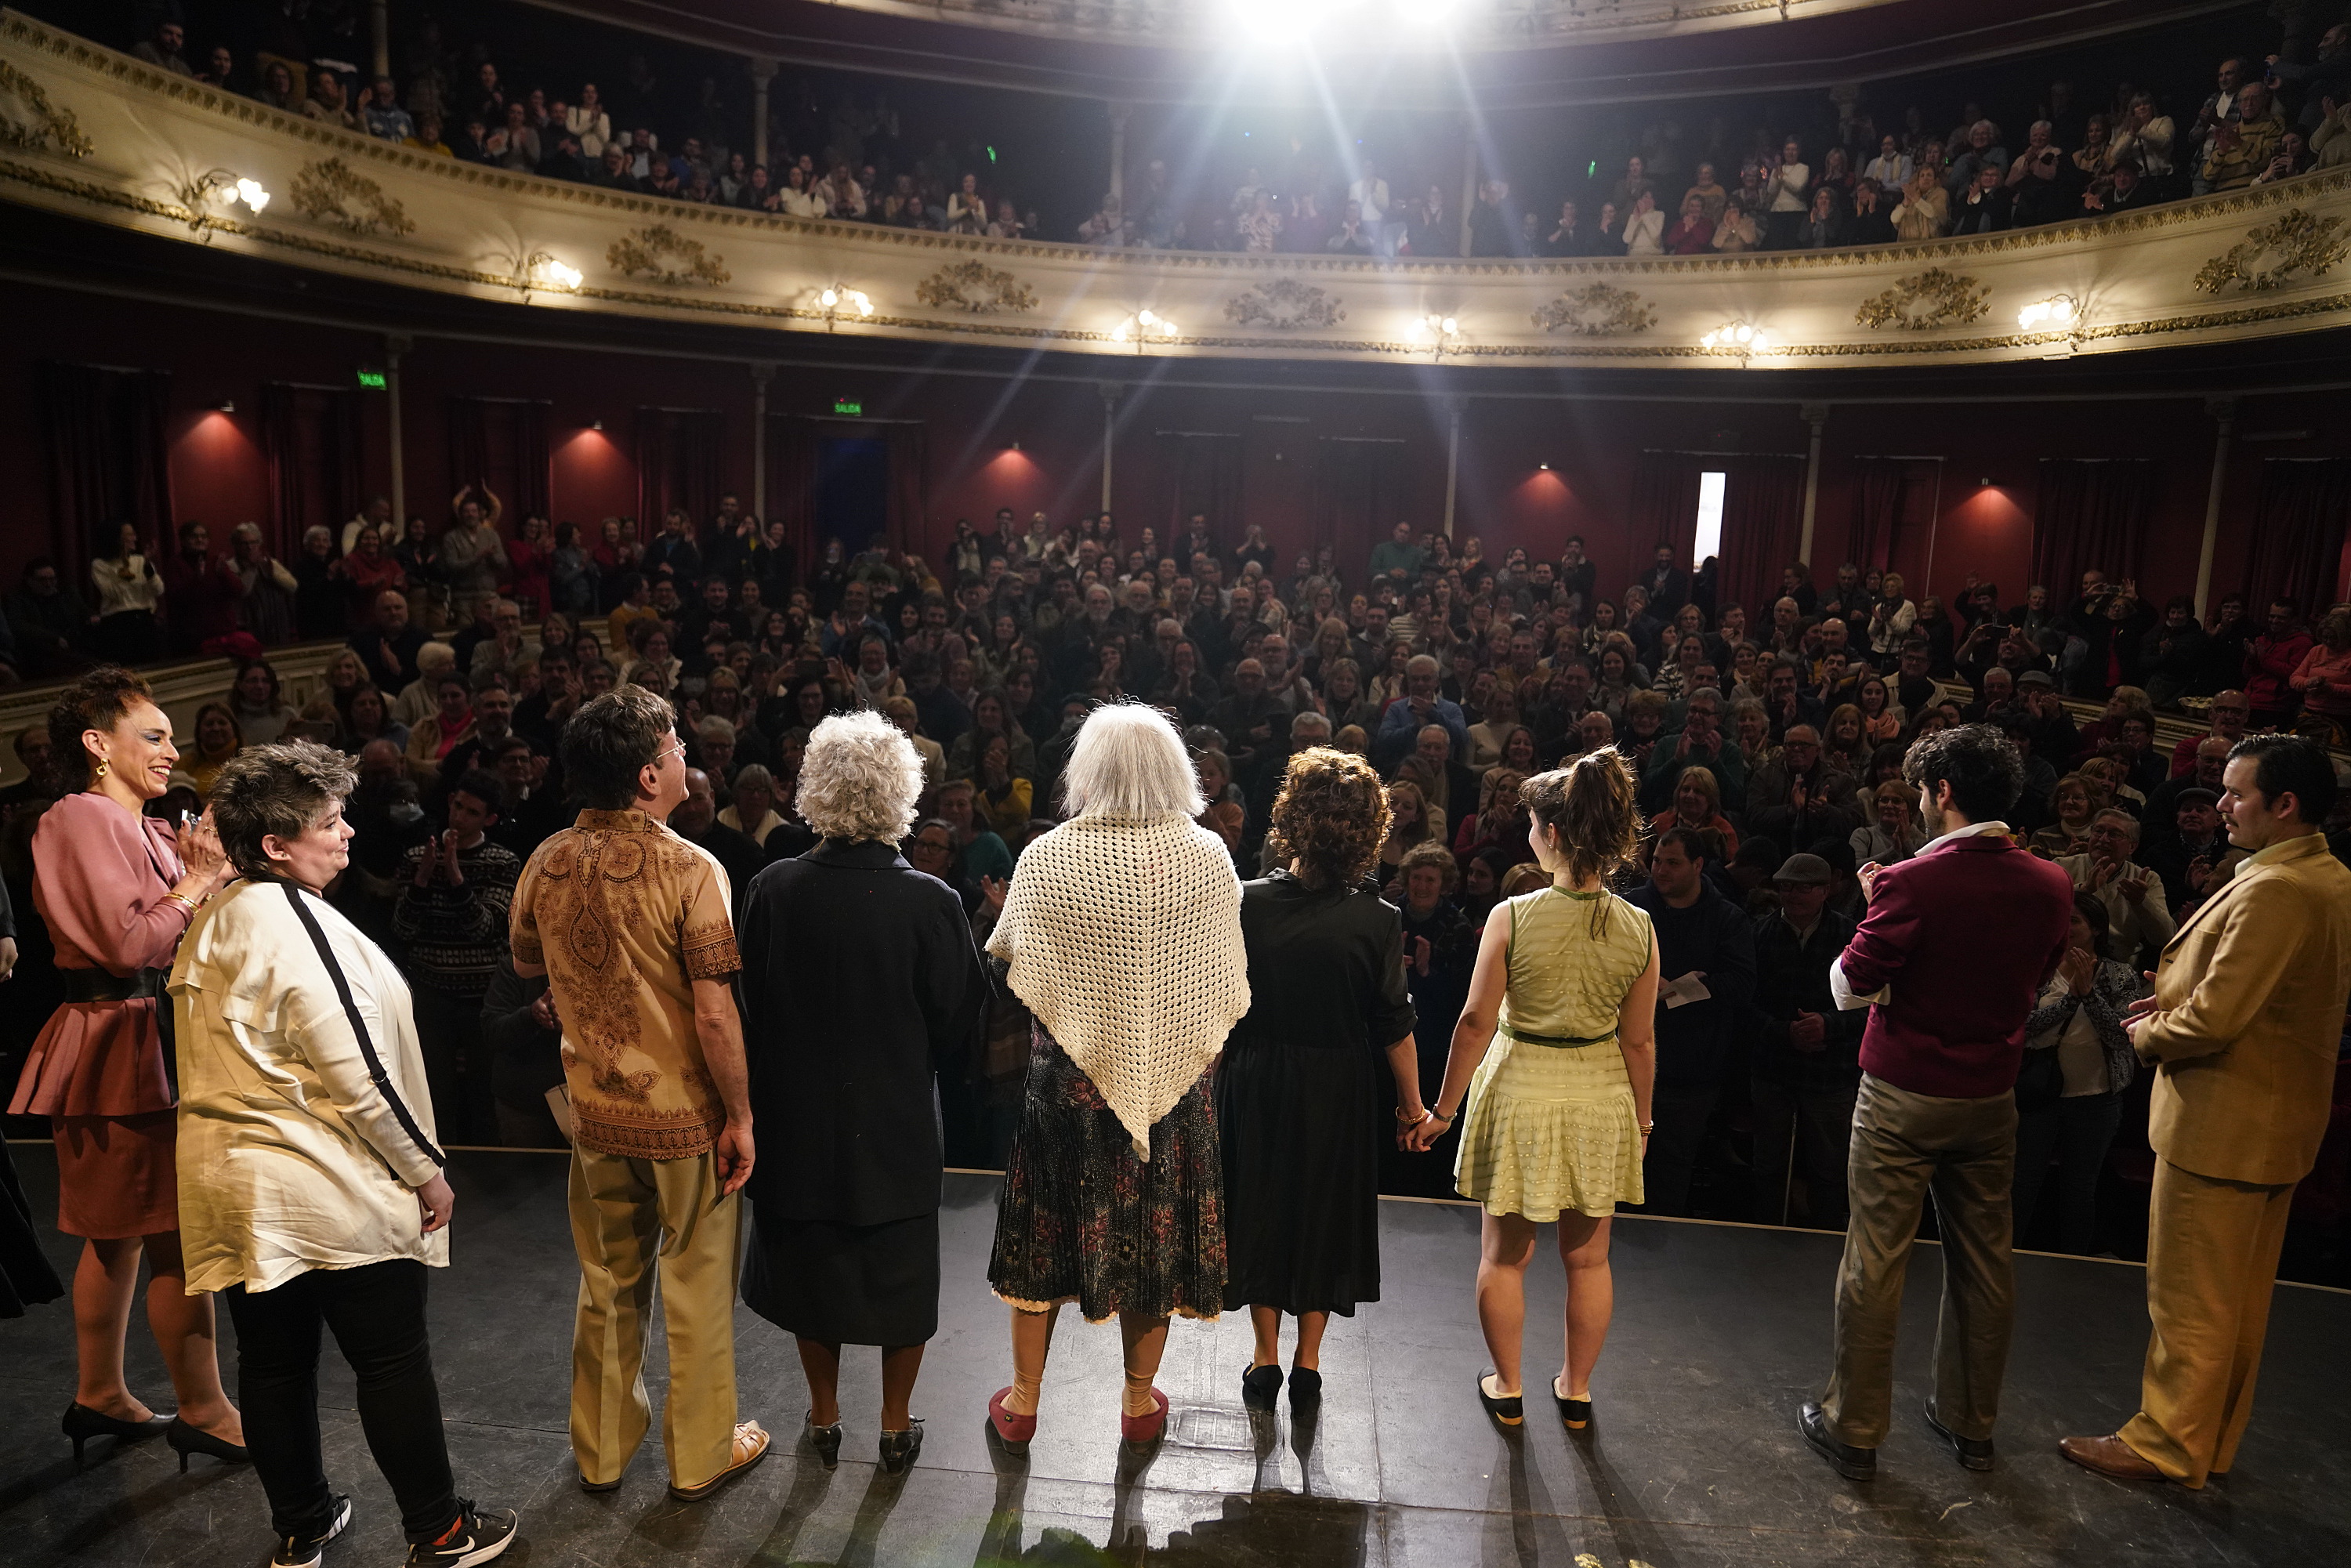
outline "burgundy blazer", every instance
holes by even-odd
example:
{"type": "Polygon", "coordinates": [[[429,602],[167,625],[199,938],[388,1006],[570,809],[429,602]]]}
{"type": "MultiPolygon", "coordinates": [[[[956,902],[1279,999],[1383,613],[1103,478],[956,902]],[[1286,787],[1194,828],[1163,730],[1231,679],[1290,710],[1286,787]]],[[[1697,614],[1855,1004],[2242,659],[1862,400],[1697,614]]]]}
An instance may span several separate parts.
{"type": "Polygon", "coordinates": [[[1891,1000],[1870,1008],[1859,1057],[1865,1071],[1902,1090],[1941,1098],[1983,1098],[2012,1090],[2020,1070],[2026,1019],[2068,946],[2074,892],[2068,873],[1995,834],[1962,838],[1886,869],[1877,879],[1866,915],[1840,959],[1847,985],[1858,996],[1891,985],[1891,1000]]]}

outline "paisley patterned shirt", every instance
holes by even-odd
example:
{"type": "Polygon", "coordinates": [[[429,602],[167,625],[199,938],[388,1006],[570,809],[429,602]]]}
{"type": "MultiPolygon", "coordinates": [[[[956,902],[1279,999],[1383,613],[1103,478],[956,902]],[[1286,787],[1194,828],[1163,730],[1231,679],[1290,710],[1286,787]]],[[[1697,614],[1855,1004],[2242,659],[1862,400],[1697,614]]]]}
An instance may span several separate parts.
{"type": "Polygon", "coordinates": [[[708,1152],[725,1121],[723,1103],[705,1063],[694,1017],[693,981],[729,977],[741,968],[730,917],[732,888],[716,860],[639,810],[582,810],[573,827],[549,839],[530,858],[513,894],[511,946],[517,965],[545,967],[562,1028],[562,1055],[578,1145],[598,1153],[647,1159],[686,1159],[708,1152]]]}

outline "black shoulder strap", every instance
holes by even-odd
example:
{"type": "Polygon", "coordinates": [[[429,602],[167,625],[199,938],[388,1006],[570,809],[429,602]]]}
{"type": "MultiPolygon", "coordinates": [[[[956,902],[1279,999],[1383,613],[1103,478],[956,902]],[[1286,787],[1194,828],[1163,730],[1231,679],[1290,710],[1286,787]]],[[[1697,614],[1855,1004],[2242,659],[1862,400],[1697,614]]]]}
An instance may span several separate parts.
{"type": "Polygon", "coordinates": [[[306,905],[302,893],[289,881],[281,884],[294,911],[309,936],[320,959],[333,981],[340,1000],[366,1061],[371,1080],[383,1097],[406,1134],[436,1166],[445,1166],[445,1155],[427,1138],[392,1084],[366,1025],[354,1002],[345,973],[334,956],[322,928],[306,905]]]}

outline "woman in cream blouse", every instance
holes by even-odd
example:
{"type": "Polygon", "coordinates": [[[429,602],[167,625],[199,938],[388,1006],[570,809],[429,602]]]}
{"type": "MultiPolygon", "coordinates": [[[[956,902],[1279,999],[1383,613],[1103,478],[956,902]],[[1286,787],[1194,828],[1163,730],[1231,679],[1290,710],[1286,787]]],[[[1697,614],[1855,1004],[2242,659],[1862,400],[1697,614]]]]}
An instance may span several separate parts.
{"type": "Polygon", "coordinates": [[[323,1326],[356,1373],[358,1408],[372,1453],[400,1507],[413,1563],[463,1568],[495,1558],[515,1536],[514,1513],[476,1508],[455,1492],[426,1336],[426,1268],[446,1266],[453,1195],[444,1172],[408,988],[394,961],[320,896],[350,862],[343,802],[357,780],[349,758],[308,741],[246,748],[223,768],[214,785],[213,819],[239,880],[210,901],[183,940],[171,976],[182,1077],[177,1158],[188,1291],[221,1293],[235,1325],[247,1446],[272,1510],[276,1568],[310,1568],[350,1518],[350,1498],[333,1492],[321,1465],[316,1370],[323,1326]]]}

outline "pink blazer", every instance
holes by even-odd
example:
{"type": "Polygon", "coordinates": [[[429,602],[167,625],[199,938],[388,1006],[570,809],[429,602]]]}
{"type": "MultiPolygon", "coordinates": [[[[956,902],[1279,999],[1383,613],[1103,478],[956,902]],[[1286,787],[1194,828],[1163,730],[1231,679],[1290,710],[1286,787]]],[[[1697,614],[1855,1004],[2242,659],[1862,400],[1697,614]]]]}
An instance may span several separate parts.
{"type": "MultiPolygon", "coordinates": [[[[184,872],[171,830],[159,820],[132,816],[101,795],[87,792],[68,795],[44,811],[33,837],[35,905],[51,934],[59,969],[100,968],[122,977],[146,967],[168,967],[191,917],[183,904],[164,898],[184,872]]],[[[29,1053],[8,1110],[14,1114],[127,1116],[167,1110],[175,1104],[163,1061],[157,1010],[168,998],[140,999],[62,1005],[44,1025],[29,1053]]]]}

